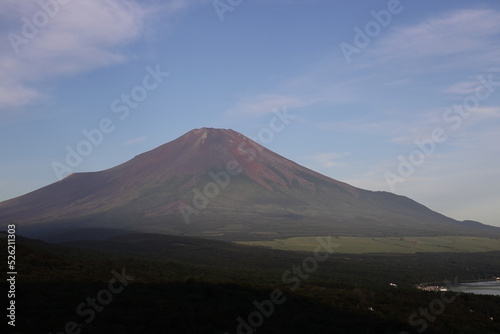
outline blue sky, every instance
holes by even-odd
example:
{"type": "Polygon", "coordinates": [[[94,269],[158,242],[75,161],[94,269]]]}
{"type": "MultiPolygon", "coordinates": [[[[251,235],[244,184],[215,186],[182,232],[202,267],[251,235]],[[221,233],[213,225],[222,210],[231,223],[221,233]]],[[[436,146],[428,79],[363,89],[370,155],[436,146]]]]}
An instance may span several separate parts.
{"type": "Polygon", "coordinates": [[[390,191],[410,197],[431,208],[459,220],[470,219],[500,226],[500,153],[500,3],[496,1],[410,1],[245,0],[189,1],[71,0],[13,1],[0,2],[0,201],[12,198],[54,182],[72,172],[96,171],[112,167],[171,140],[194,128],[207,127],[230,128],[252,137],[275,152],[321,173],[365,189],[390,191]],[[68,150],[85,153],[81,159],[66,161],[68,150]],[[284,126],[276,126],[276,113],[289,116],[284,126]]]}

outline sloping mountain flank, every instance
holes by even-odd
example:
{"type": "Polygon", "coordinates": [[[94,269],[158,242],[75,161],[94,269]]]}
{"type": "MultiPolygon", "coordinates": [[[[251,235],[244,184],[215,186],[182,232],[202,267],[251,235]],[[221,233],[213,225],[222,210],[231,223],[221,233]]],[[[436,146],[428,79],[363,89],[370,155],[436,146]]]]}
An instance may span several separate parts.
{"type": "Polygon", "coordinates": [[[326,235],[352,235],[373,236],[457,234],[468,235],[495,233],[500,229],[481,224],[464,224],[440,214],[408,198],[385,192],[376,192],[360,189],[317,173],[275,153],[233,130],[204,128],[193,130],[174,140],[150,151],[141,154],[122,164],[104,171],[72,174],[64,179],[22,196],[0,203],[0,227],[16,222],[19,232],[35,236],[55,230],[88,227],[126,229],[147,232],[212,237],[234,240],[261,239],[295,236],[326,235]]]}

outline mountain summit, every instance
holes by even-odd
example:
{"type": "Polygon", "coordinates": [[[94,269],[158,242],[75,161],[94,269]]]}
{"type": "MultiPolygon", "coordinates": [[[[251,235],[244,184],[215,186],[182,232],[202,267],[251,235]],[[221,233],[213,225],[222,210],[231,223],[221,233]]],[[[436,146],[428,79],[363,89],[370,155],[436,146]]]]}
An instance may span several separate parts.
{"type": "Polygon", "coordinates": [[[204,128],[193,130],[170,142],[135,157],[129,161],[110,169],[98,172],[73,174],[60,181],[22,196],[0,203],[0,224],[17,223],[19,231],[33,236],[55,229],[81,227],[104,227],[166,233],[219,237],[231,240],[331,234],[346,235],[398,235],[477,234],[494,228],[482,224],[471,226],[441,215],[410,199],[387,192],[374,192],[360,189],[330,178],[299,165],[273,152],[234,130],[204,128]]]}

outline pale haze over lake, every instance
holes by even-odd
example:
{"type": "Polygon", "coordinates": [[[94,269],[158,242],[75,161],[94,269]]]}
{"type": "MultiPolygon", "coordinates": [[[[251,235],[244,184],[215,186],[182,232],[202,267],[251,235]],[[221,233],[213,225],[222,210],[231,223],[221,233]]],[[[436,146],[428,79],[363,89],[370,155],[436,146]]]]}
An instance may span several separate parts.
{"type": "Polygon", "coordinates": [[[458,286],[454,291],[458,291],[466,293],[482,294],[491,295],[500,295],[500,280],[495,281],[489,281],[469,283],[463,283],[458,286]]]}

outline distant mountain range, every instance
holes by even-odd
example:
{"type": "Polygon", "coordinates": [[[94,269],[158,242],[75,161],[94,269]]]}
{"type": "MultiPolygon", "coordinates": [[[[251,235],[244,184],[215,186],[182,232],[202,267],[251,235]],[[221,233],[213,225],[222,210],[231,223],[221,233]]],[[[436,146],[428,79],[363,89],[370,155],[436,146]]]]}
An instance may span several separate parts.
{"type": "Polygon", "coordinates": [[[98,172],[73,174],[60,181],[19,197],[0,203],[0,227],[5,228],[6,224],[17,223],[19,232],[29,236],[38,236],[66,229],[95,227],[172,234],[212,237],[230,240],[263,239],[297,236],[332,235],[380,236],[471,235],[500,234],[499,228],[468,221],[460,222],[433,211],[409,198],[386,192],[376,192],[360,189],[317,173],[275,153],[233,130],[203,128],[193,130],[176,139],[113,168],[98,172]]]}

